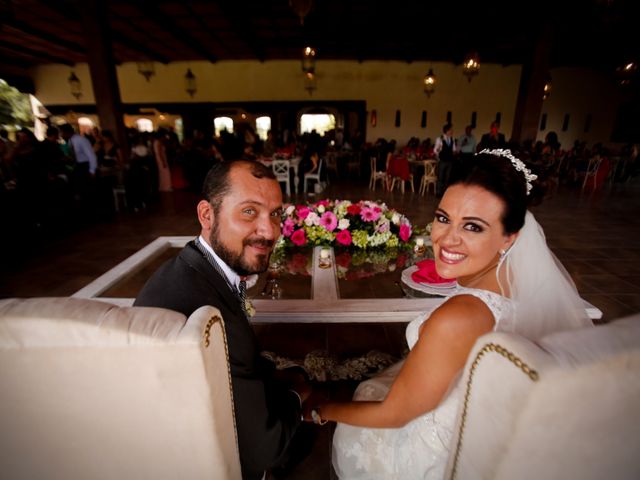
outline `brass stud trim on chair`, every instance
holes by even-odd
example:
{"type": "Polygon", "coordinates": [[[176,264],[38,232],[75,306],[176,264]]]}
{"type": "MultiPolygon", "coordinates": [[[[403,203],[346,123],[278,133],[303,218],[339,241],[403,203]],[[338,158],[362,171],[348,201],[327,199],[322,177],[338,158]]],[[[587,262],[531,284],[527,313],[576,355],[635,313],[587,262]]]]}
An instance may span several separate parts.
{"type": "Polygon", "coordinates": [[[474,373],[482,357],[488,352],[494,352],[504,357],[518,368],[529,377],[531,381],[538,381],[539,375],[537,371],[533,369],[513,353],[501,346],[493,343],[489,343],[484,346],[477,354],[471,366],[470,371],[469,378],[466,385],[466,390],[463,403],[463,408],[461,416],[460,431],[456,447],[453,466],[450,478],[452,480],[456,477],[458,462],[462,446],[463,436],[467,415],[474,373]]]}
{"type": "Polygon", "coordinates": [[[205,348],[208,348],[210,344],[210,333],[211,329],[216,323],[220,323],[221,328],[226,360],[227,360],[228,386],[230,391],[232,415],[236,442],[236,446],[239,453],[239,447],[235,409],[235,405],[233,397],[233,388],[230,364],[229,359],[229,352],[227,340],[225,324],[221,317],[217,315],[213,315],[208,321],[205,327],[203,337],[203,343],[205,348]]]}

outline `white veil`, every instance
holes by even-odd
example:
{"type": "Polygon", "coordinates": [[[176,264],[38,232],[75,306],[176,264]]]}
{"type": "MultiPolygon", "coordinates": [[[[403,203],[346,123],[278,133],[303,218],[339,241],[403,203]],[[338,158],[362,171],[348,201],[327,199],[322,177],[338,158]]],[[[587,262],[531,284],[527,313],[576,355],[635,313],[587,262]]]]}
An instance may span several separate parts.
{"type": "Polygon", "coordinates": [[[532,340],[536,340],[551,332],[585,327],[593,324],[586,312],[584,303],[580,297],[573,281],[560,262],[547,246],[545,236],[542,228],[535,219],[532,213],[528,211],[525,218],[525,223],[513,245],[499,263],[497,270],[498,281],[503,292],[509,292],[509,296],[514,302],[514,315],[501,320],[498,330],[515,332],[532,340]],[[508,285],[503,285],[505,278],[508,285]]]}

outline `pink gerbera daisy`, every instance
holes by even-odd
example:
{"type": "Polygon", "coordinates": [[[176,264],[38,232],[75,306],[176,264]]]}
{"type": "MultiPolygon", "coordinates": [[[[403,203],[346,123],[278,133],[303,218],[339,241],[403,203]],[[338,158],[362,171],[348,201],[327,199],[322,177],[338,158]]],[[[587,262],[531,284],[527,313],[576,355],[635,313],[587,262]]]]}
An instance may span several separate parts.
{"type": "Polygon", "coordinates": [[[326,230],[331,231],[335,230],[338,224],[338,221],[336,216],[332,211],[328,211],[321,215],[320,222],[319,222],[326,230]]]}

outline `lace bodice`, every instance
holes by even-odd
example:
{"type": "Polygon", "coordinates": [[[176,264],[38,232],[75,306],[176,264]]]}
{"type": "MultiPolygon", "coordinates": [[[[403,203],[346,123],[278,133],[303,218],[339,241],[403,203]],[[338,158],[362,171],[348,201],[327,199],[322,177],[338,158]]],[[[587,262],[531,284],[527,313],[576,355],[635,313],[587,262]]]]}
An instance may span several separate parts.
{"type": "MultiPolygon", "coordinates": [[[[441,479],[444,474],[449,451],[449,446],[462,393],[461,387],[456,383],[447,395],[435,409],[414,419],[402,428],[367,428],[338,424],[333,438],[333,464],[340,479],[356,480],[380,480],[441,479]]],[[[374,378],[360,384],[354,395],[355,400],[383,400],[401,367],[402,362],[389,368],[374,378]]],[[[483,290],[458,287],[453,295],[469,294],[478,298],[486,304],[495,317],[495,329],[512,310],[511,300],[497,294],[483,290]]],[[[407,325],[406,336],[410,349],[417,343],[420,325],[428,318],[428,314],[422,314],[407,325]]]]}

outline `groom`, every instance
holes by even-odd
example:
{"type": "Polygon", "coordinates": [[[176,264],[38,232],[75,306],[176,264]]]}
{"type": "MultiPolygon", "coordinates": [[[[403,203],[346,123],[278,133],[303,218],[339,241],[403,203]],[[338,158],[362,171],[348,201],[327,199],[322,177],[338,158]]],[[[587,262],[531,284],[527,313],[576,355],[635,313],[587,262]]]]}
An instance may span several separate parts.
{"type": "Polygon", "coordinates": [[[268,267],[270,255],[279,236],[282,208],[282,196],[279,184],[272,171],[260,163],[251,161],[233,161],[216,164],[207,174],[203,189],[204,199],[197,204],[197,214],[201,229],[200,236],[185,246],[177,257],[168,261],[150,278],[133,305],[161,307],[178,311],[188,316],[203,305],[212,305],[220,309],[225,323],[232,380],[241,467],[244,479],[261,479],[264,472],[289,460],[290,445],[296,443],[297,436],[291,441],[301,421],[301,404],[310,395],[310,387],[300,379],[292,385],[284,385],[275,380],[273,365],[259,355],[260,349],[248,318],[244,297],[245,287],[244,276],[265,271],[268,267]]]}

